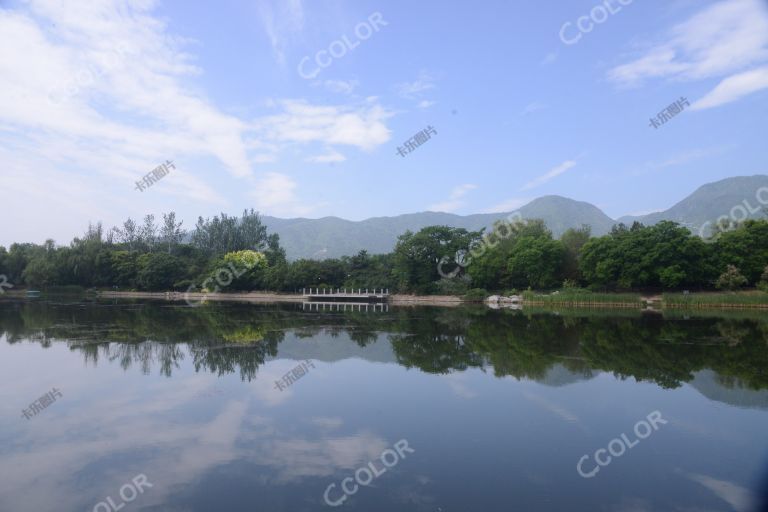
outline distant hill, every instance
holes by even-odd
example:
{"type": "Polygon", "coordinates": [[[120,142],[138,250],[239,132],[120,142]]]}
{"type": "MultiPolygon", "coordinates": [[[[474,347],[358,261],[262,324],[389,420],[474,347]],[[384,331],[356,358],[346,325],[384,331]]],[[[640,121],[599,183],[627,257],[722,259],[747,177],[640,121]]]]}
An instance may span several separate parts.
{"type": "MultiPolygon", "coordinates": [[[[392,250],[399,235],[408,230],[415,231],[430,225],[444,225],[474,230],[491,227],[495,221],[505,218],[510,213],[477,214],[465,216],[436,212],[422,212],[389,217],[378,217],[355,222],[335,217],[312,219],[301,218],[287,219],[265,216],[263,220],[270,232],[277,232],[290,259],[307,258],[323,259],[355,254],[363,249],[372,254],[386,253],[392,250]]],[[[636,220],[646,224],[654,224],[662,220],[672,220],[687,226],[695,232],[707,221],[715,221],[719,216],[728,214],[732,208],[746,200],[754,207],[760,206],[756,198],[757,189],[768,186],[768,175],[746,177],[735,177],[705,185],[666,211],[637,217],[623,217],[617,220],[612,219],[592,204],[554,195],[538,198],[517,210],[527,219],[543,219],[556,237],[569,228],[590,225],[594,235],[605,235],[617,221],[629,224],[636,220]]]]}
{"type": "MultiPolygon", "coordinates": [[[[758,190],[762,187],[768,187],[768,176],[763,175],[729,178],[701,186],[693,193],[667,210],[636,217],[626,216],[617,220],[629,225],[636,220],[649,226],[663,220],[670,220],[685,225],[695,233],[708,221],[714,223],[721,215],[728,215],[733,208],[742,204],[746,200],[752,209],[765,206],[758,202],[756,195],[758,190]]],[[[751,219],[761,217],[761,211],[750,214],[751,219]]],[[[738,210],[735,215],[743,215],[738,210]]],[[[768,198],[768,192],[763,197],[768,198]]]]}
{"type": "MultiPolygon", "coordinates": [[[[280,235],[281,243],[290,258],[331,258],[355,254],[363,248],[372,254],[391,252],[400,234],[408,230],[417,231],[427,226],[444,225],[474,230],[492,227],[495,221],[506,218],[508,213],[477,214],[465,216],[436,212],[423,212],[390,217],[378,217],[355,222],[335,217],[328,217],[317,219],[286,219],[264,216],[263,221],[271,232],[276,232],[280,235]]],[[[609,231],[614,221],[593,205],[557,196],[546,196],[535,200],[518,210],[524,218],[539,218],[544,220],[557,237],[569,228],[587,224],[593,226],[593,233],[603,234],[609,231]]]]}

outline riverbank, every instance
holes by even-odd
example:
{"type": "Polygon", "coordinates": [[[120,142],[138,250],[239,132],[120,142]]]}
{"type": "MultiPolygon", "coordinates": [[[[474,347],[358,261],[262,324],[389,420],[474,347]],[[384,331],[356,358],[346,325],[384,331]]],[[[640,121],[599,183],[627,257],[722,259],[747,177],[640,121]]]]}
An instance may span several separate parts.
{"type": "MultiPolygon", "coordinates": [[[[118,298],[151,299],[177,301],[187,301],[193,304],[197,304],[206,301],[272,302],[299,303],[310,302],[306,296],[299,294],[287,294],[271,292],[246,292],[210,293],[162,292],[118,291],[98,291],[97,296],[101,298],[118,298]]],[[[466,302],[459,296],[440,296],[436,295],[426,296],[394,294],[389,296],[388,304],[399,306],[414,306],[421,305],[451,307],[457,306],[466,302]]]]}
{"type": "Polygon", "coordinates": [[[171,291],[167,292],[112,291],[100,291],[96,294],[102,298],[127,298],[168,300],[175,301],[187,301],[193,304],[197,304],[206,301],[230,301],[253,302],[286,302],[299,303],[307,301],[305,296],[297,294],[283,294],[271,292],[238,292],[216,293],[192,293],[171,291]]]}
{"type": "Polygon", "coordinates": [[[663,304],[665,308],[691,309],[768,309],[768,293],[757,290],[753,291],[731,292],[713,292],[689,294],[675,293],[665,293],[662,297],[663,304]]]}
{"type": "MultiPolygon", "coordinates": [[[[516,309],[523,307],[594,308],[652,310],[674,309],[678,310],[693,309],[731,310],[736,309],[768,309],[768,293],[757,291],[744,291],[731,293],[713,292],[689,293],[666,293],[662,295],[649,296],[627,293],[579,293],[557,292],[549,294],[525,292],[521,295],[508,297],[493,295],[480,302],[495,309],[501,308],[516,309]]],[[[308,301],[306,295],[270,292],[192,293],[170,291],[166,292],[151,292],[102,290],[94,293],[101,298],[146,299],[177,301],[185,301],[194,305],[209,301],[225,301],[263,303],[303,303],[308,301]]],[[[393,294],[388,297],[388,304],[395,306],[422,306],[455,307],[464,304],[479,303],[475,300],[468,300],[460,296],[442,295],[417,295],[393,294]]],[[[4,296],[21,298],[26,296],[26,290],[12,290],[4,296]]]]}

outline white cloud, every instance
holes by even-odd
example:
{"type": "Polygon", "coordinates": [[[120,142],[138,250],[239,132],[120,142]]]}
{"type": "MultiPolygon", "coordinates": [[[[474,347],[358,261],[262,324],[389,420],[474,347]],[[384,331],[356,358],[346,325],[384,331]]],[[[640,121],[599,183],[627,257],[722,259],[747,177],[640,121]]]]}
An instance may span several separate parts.
{"type": "Polygon", "coordinates": [[[768,58],[768,12],[760,0],[724,0],[706,8],[670,30],[666,41],[651,48],[641,57],[631,62],[613,68],[608,74],[611,79],[622,84],[633,85],[649,78],[658,77],[692,80],[725,75],[745,68],[768,58]]]}
{"type": "Polygon", "coordinates": [[[768,66],[764,67],[731,76],[723,80],[711,91],[704,97],[695,103],[691,108],[693,110],[702,110],[715,107],[738,100],[743,97],[763,89],[768,88],[768,66]]]}
{"type": "Polygon", "coordinates": [[[328,148],[327,152],[323,154],[308,157],[305,161],[313,163],[334,163],[346,161],[346,157],[342,154],[332,149],[328,148]]]}
{"type": "Polygon", "coordinates": [[[270,172],[257,179],[251,192],[251,196],[255,199],[257,208],[271,215],[301,216],[310,213],[317,206],[302,202],[296,194],[297,182],[285,174],[270,172]]]}
{"type": "Polygon", "coordinates": [[[522,188],[522,190],[528,190],[543,185],[556,177],[564,173],[576,165],[576,160],[568,160],[555,167],[546,173],[525,184],[522,188]]]}
{"type": "Polygon", "coordinates": [[[758,90],[768,87],[767,68],[748,69],[768,60],[768,10],[762,0],[723,0],[702,10],[684,22],[675,26],[666,34],[665,41],[652,46],[639,58],[611,69],[608,74],[609,79],[620,85],[629,86],[638,85],[649,79],[656,78],[680,81],[692,81],[727,76],[721,83],[693,107],[700,110],[729,103],[758,90]]]}
{"type": "Polygon", "coordinates": [[[383,122],[392,115],[374,100],[369,98],[364,104],[356,107],[340,106],[316,106],[301,100],[287,100],[280,102],[285,112],[258,120],[258,126],[264,130],[269,139],[280,143],[293,142],[305,143],[320,142],[329,145],[349,145],[364,150],[370,150],[390,140],[390,131],[383,122]]]}
{"type": "MultiPolygon", "coordinates": [[[[386,121],[391,115],[374,97],[352,105],[326,107],[294,101],[275,101],[265,114],[248,120],[223,111],[200,90],[197,77],[203,73],[186,50],[189,42],[169,32],[167,25],[152,12],[157,3],[149,0],[102,0],[98,2],[62,2],[31,0],[20,5],[18,10],[0,9],[0,32],[5,37],[0,49],[0,141],[5,191],[13,188],[22,192],[3,199],[7,209],[22,208],[35,196],[57,212],[55,223],[50,224],[50,211],[31,212],[22,232],[9,231],[2,236],[28,240],[32,231],[63,238],[81,230],[86,219],[102,219],[108,225],[126,216],[156,209],[157,200],[176,196],[175,208],[203,209],[212,205],[227,206],[228,199],[218,190],[227,183],[215,183],[221,170],[246,183],[255,178],[252,165],[276,162],[282,151],[317,142],[329,149],[318,160],[339,161],[344,157],[332,146],[344,144],[368,151],[390,140],[386,121]],[[175,160],[177,169],[145,193],[133,192],[134,183],[165,159],[175,160]],[[46,197],[51,183],[57,183],[55,198],[46,197]]],[[[289,12],[288,28],[299,30],[304,22],[301,1],[279,4],[289,12]]],[[[277,211],[306,211],[292,196],[282,208],[271,202],[277,211]]]]}
{"type": "Polygon", "coordinates": [[[455,187],[452,191],[447,201],[436,203],[428,207],[428,210],[442,212],[452,212],[457,210],[464,205],[463,199],[466,194],[478,187],[473,184],[463,184],[455,187]]]}

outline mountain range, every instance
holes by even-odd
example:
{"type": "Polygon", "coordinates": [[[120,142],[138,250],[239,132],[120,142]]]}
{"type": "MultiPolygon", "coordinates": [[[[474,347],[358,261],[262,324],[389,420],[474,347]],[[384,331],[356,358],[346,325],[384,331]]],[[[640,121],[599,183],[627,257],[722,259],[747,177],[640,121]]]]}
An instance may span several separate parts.
{"type": "MultiPolygon", "coordinates": [[[[704,185],[669,209],[640,216],[629,216],[613,219],[592,204],[554,195],[539,197],[517,210],[526,219],[543,219],[556,238],[566,230],[586,224],[591,226],[593,235],[606,235],[617,222],[629,225],[635,221],[648,225],[664,220],[675,221],[698,233],[700,227],[708,221],[713,222],[722,215],[728,215],[735,206],[742,205],[752,219],[765,215],[763,208],[768,207],[768,189],[760,196],[766,204],[760,204],[757,195],[762,186],[768,188],[768,175],[754,175],[729,178],[704,185]]],[[[352,255],[364,249],[373,254],[390,252],[394,247],[398,236],[407,230],[416,231],[426,226],[443,225],[471,230],[489,228],[498,220],[506,218],[511,212],[478,214],[464,216],[438,212],[421,212],[389,217],[379,217],[358,221],[351,221],[335,217],[315,219],[299,218],[288,219],[266,216],[262,218],[269,231],[278,233],[289,259],[308,258],[321,259],[352,255]]]]}

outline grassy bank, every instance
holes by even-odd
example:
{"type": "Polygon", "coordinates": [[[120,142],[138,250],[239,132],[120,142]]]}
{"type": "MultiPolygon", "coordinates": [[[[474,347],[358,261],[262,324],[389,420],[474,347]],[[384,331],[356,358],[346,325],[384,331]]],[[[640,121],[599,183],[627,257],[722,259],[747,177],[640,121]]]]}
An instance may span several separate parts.
{"type": "Polygon", "coordinates": [[[677,293],[667,293],[663,294],[663,306],[667,308],[768,308],[768,293],[760,291],[744,291],[746,292],[694,293],[687,294],[677,293]]]}
{"type": "Polygon", "coordinates": [[[526,291],[522,293],[523,305],[530,305],[545,306],[549,305],[558,306],[581,307],[622,307],[641,308],[644,304],[640,295],[631,293],[592,293],[584,290],[572,291],[565,290],[552,294],[540,294],[530,291],[526,291]]]}

